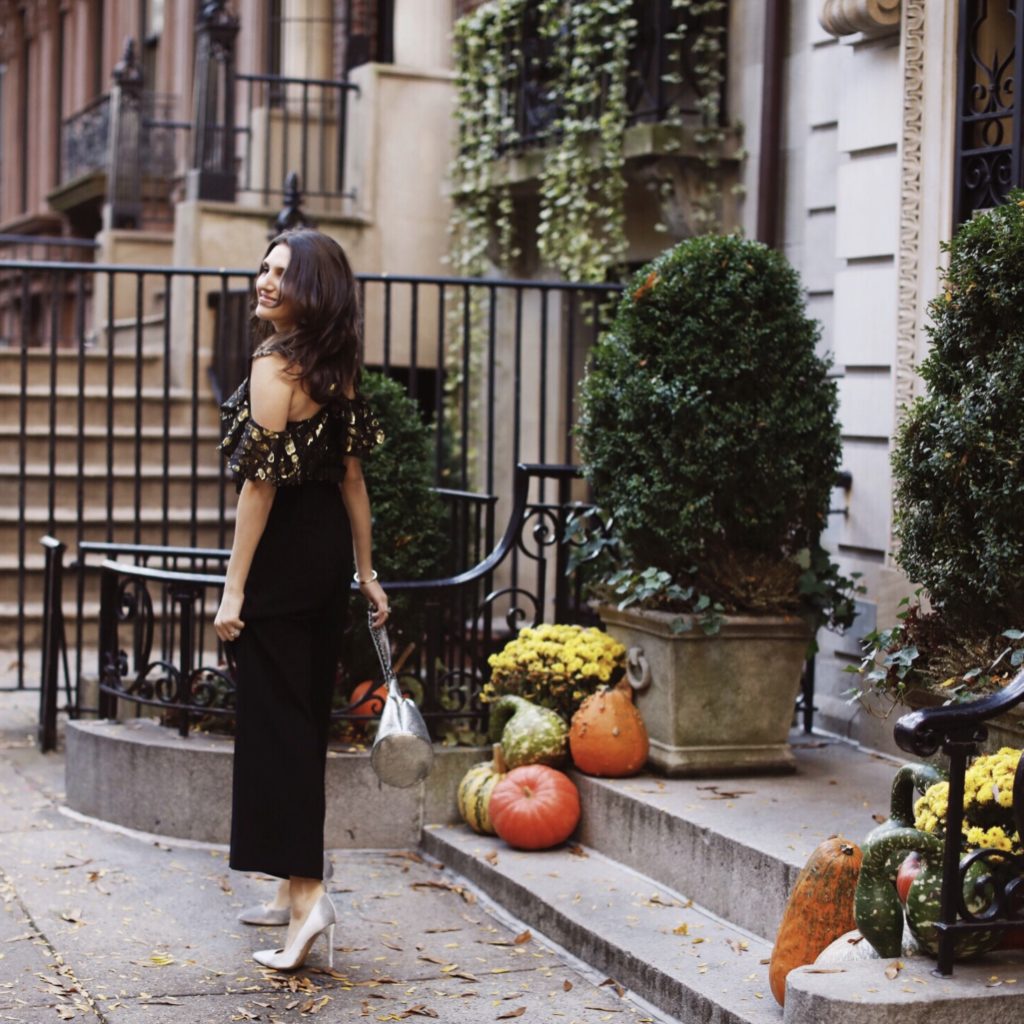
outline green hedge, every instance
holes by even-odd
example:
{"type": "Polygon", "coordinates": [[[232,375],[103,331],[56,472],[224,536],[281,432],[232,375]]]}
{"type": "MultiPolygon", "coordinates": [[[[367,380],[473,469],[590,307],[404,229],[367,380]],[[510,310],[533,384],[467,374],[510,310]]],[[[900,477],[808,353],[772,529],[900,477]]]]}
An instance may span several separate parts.
{"type": "Polygon", "coordinates": [[[965,223],[945,248],[950,260],[943,293],[929,304],[931,350],[919,368],[927,391],[910,406],[899,429],[893,459],[898,561],[912,581],[924,585],[951,630],[998,632],[1024,623],[1024,417],[1020,414],[1024,359],[1024,193],[1016,191],[1009,202],[965,223]]]}

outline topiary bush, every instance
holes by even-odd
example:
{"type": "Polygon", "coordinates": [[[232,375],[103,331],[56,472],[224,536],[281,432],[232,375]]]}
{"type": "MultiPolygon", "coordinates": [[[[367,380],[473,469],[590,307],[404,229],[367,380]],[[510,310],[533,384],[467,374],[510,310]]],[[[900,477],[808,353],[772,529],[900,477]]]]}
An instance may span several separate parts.
{"type": "Polygon", "coordinates": [[[1024,192],[1014,191],[1009,202],[965,223],[944,250],[950,254],[943,293],[929,304],[931,350],[919,368],[928,390],[909,407],[899,429],[893,457],[896,532],[899,542],[898,561],[909,577],[927,590],[948,631],[991,635],[1024,624],[1024,534],[1020,504],[1024,488],[1024,419],[1018,412],[1024,363],[1024,192]]]}
{"type": "Polygon", "coordinates": [[[634,569],[650,568],[646,576],[672,582],[670,597],[696,599],[698,611],[711,599],[724,611],[812,611],[819,622],[831,615],[847,622],[853,612],[846,585],[816,541],[824,525],[840,454],[836,388],[827,375],[828,363],[818,355],[819,325],[807,317],[799,277],[779,253],[737,236],[707,236],[683,241],[640,270],[625,293],[611,327],[596,345],[583,385],[578,437],[595,499],[612,518],[634,569]]]}

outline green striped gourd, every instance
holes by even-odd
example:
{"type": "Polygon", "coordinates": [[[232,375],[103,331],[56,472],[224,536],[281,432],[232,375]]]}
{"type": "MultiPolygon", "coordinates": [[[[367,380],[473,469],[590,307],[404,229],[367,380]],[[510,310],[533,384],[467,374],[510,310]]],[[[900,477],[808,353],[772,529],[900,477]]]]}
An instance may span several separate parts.
{"type": "Polygon", "coordinates": [[[490,706],[489,737],[492,742],[500,742],[505,760],[510,769],[537,763],[557,767],[564,763],[568,748],[568,725],[555,711],[535,704],[516,695],[504,695],[490,706]]]}
{"type": "Polygon", "coordinates": [[[492,760],[479,763],[468,770],[459,785],[457,795],[459,813],[465,822],[476,832],[482,834],[496,834],[490,818],[489,807],[491,795],[496,784],[508,771],[503,757],[501,744],[494,743],[492,760]]]}

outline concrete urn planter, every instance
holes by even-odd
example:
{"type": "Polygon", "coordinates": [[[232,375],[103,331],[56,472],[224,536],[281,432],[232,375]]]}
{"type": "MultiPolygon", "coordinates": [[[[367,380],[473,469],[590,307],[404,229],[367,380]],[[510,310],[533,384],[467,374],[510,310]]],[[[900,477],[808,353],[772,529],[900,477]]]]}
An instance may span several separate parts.
{"type": "Polygon", "coordinates": [[[627,647],[630,678],[636,688],[635,699],[650,736],[649,765],[670,776],[794,771],[796,763],[787,741],[809,638],[808,626],[798,616],[726,616],[719,634],[707,637],[698,625],[679,635],[670,630],[676,614],[601,606],[597,610],[609,633],[627,647]]]}

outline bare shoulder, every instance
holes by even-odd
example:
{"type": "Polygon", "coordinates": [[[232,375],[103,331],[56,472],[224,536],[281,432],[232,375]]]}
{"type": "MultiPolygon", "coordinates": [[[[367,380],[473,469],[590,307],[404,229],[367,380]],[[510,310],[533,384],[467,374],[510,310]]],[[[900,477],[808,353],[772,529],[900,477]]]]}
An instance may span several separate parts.
{"type": "Polygon", "coordinates": [[[289,364],[284,356],[275,351],[253,360],[250,376],[250,402],[253,419],[268,429],[278,431],[286,426],[293,392],[297,385],[295,377],[288,372],[289,364]]]}

